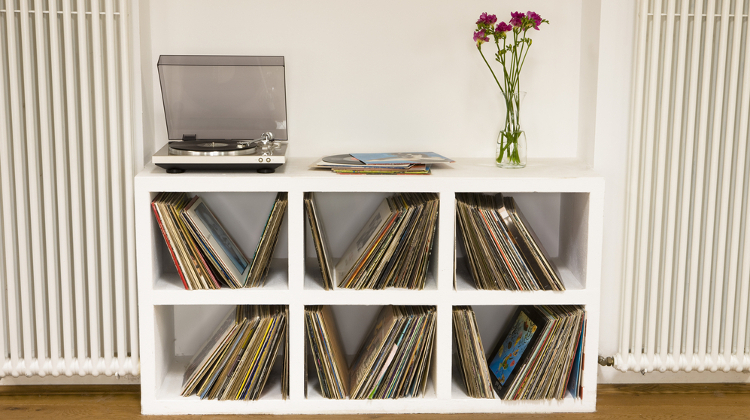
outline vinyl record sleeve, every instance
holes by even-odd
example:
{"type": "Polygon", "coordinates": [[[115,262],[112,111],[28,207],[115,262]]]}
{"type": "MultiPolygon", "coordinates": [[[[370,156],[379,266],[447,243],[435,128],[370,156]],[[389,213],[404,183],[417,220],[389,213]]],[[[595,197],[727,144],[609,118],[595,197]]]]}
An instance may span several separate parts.
{"type": "Polygon", "coordinates": [[[419,164],[442,163],[452,163],[456,161],[433,152],[395,152],[393,153],[353,153],[350,155],[369,165],[372,164],[419,164]]]}
{"type": "Polygon", "coordinates": [[[217,280],[217,276],[221,279],[221,274],[209,263],[211,256],[204,253],[201,248],[200,244],[192,233],[191,228],[180,216],[181,209],[172,205],[170,209],[174,223],[179,229],[179,237],[182,238],[182,245],[186,247],[189,254],[192,265],[201,289],[219,289],[221,286],[217,280]]]}
{"type": "Polygon", "coordinates": [[[505,399],[509,386],[514,383],[519,372],[525,364],[529,363],[530,356],[537,344],[548,321],[534,306],[524,306],[517,309],[512,318],[512,322],[501,335],[493,350],[487,357],[487,362],[493,387],[501,399],[505,399]]]}
{"type": "Polygon", "coordinates": [[[348,154],[341,154],[339,155],[335,155],[323,157],[322,160],[323,162],[341,165],[366,165],[363,162],[348,154]]]}
{"type": "Polygon", "coordinates": [[[579,339],[577,344],[576,351],[568,383],[566,388],[574,398],[582,398],[582,386],[581,381],[584,363],[583,350],[585,345],[586,329],[586,321],[585,317],[582,321],[582,325],[579,339]]]}
{"type": "Polygon", "coordinates": [[[289,398],[289,381],[290,377],[289,373],[290,361],[289,338],[289,311],[288,306],[284,306],[284,316],[286,323],[284,334],[284,357],[282,373],[282,399],[285,400],[289,398]]]}
{"type": "Polygon", "coordinates": [[[343,399],[348,395],[349,383],[349,372],[344,351],[334,317],[329,306],[313,306],[305,308],[305,317],[307,337],[312,350],[316,357],[316,367],[323,395],[328,398],[343,399]]]}
{"type": "Polygon", "coordinates": [[[236,343],[228,354],[218,375],[214,384],[205,396],[202,395],[201,398],[216,399],[225,389],[230,376],[235,370],[251,338],[252,337],[259,322],[259,318],[257,316],[248,318],[244,321],[245,327],[238,335],[236,339],[236,343]]]}
{"type": "Polygon", "coordinates": [[[210,338],[198,352],[194,356],[188,366],[183,376],[183,383],[182,396],[190,395],[198,384],[198,380],[202,377],[207,367],[216,356],[222,347],[232,340],[237,329],[237,325],[235,322],[235,311],[233,307],[223,319],[210,338]]]}
{"type": "Polygon", "coordinates": [[[416,373],[418,380],[412,381],[412,386],[409,390],[409,396],[415,396],[420,395],[424,396],[427,385],[427,380],[434,351],[435,338],[437,322],[436,312],[434,308],[428,308],[429,318],[429,324],[424,351],[416,373]]]}
{"type": "Polygon", "coordinates": [[[166,193],[161,192],[156,196],[152,202],[152,209],[159,227],[165,240],[168,249],[184,287],[187,291],[191,289],[186,278],[182,267],[174,249],[170,235],[168,235],[165,225],[166,222],[162,222],[162,219],[160,215],[160,211],[157,204],[163,197],[166,193]]]}
{"type": "Polygon", "coordinates": [[[400,361],[408,350],[409,339],[413,333],[417,324],[418,320],[417,316],[407,307],[400,308],[404,313],[404,318],[403,325],[400,325],[397,333],[390,349],[387,348],[383,349],[387,355],[385,361],[379,368],[377,372],[371,372],[371,374],[377,374],[367,395],[369,399],[375,398],[380,399],[387,398],[386,393],[389,381],[393,379],[399,373],[400,361]]]}
{"type": "Polygon", "coordinates": [[[276,197],[252,260],[245,284],[246,287],[255,287],[264,283],[268,274],[275,247],[278,241],[279,231],[285,215],[288,202],[288,193],[284,192],[279,192],[276,197]]]}
{"type": "Polygon", "coordinates": [[[379,206],[371,216],[368,221],[354,239],[344,254],[335,267],[334,272],[334,281],[341,287],[343,287],[344,282],[349,280],[350,272],[363,255],[365,251],[375,245],[374,241],[381,233],[384,227],[394,216],[392,213],[387,199],[384,199],[379,206]]]}
{"type": "Polygon", "coordinates": [[[168,193],[161,193],[153,200],[152,205],[158,221],[174,259],[176,266],[186,288],[190,290],[197,289],[216,289],[221,288],[216,278],[220,273],[213,274],[212,266],[206,260],[211,260],[210,255],[204,255],[198,242],[191,233],[191,229],[179,215],[191,199],[184,193],[170,192],[168,193]]]}
{"type": "Polygon", "coordinates": [[[403,340],[398,356],[390,369],[391,373],[388,381],[385,385],[388,387],[379,393],[387,398],[398,398],[407,396],[403,391],[404,384],[412,381],[424,355],[423,350],[427,344],[428,327],[430,326],[432,313],[429,309],[421,307],[413,307],[415,321],[414,320],[403,340]]]}
{"type": "Polygon", "coordinates": [[[385,306],[381,310],[376,320],[372,326],[349,369],[350,379],[350,397],[354,399],[371,374],[373,368],[386,347],[393,330],[398,330],[397,326],[400,325],[401,317],[397,307],[391,306],[385,306]]]}
{"type": "Polygon", "coordinates": [[[204,379],[201,383],[196,392],[202,399],[206,398],[213,389],[215,384],[219,385],[218,381],[230,361],[232,355],[236,353],[241,347],[242,341],[251,325],[246,319],[242,319],[237,325],[239,329],[231,341],[224,346],[221,353],[218,357],[216,363],[214,363],[211,369],[204,374],[204,379]]]}
{"type": "Polygon", "coordinates": [[[485,210],[491,207],[488,196],[477,194],[464,194],[456,194],[456,208],[466,253],[466,260],[473,278],[478,289],[501,290],[519,290],[519,283],[511,269],[510,259],[507,244],[494,241],[481,214],[483,209],[485,210]]]}
{"type": "Polygon", "coordinates": [[[520,252],[526,264],[533,274],[539,286],[545,290],[553,290],[554,288],[549,278],[547,273],[541,266],[539,260],[540,256],[536,255],[534,247],[530,245],[519,228],[517,221],[513,216],[518,210],[512,197],[505,197],[501,194],[495,195],[495,201],[498,213],[510,233],[510,237],[520,252]]]}
{"type": "Polygon", "coordinates": [[[453,308],[453,330],[459,358],[458,365],[469,396],[475,398],[495,398],[490,375],[475,314],[471,306],[458,306],[453,308]]]}
{"type": "Polygon", "coordinates": [[[542,275],[537,279],[545,286],[545,290],[565,290],[565,288],[558,270],[556,266],[552,261],[548,253],[531,226],[524,216],[512,197],[504,197],[502,201],[504,205],[501,209],[501,214],[504,209],[510,217],[506,218],[503,214],[503,220],[510,221],[518,233],[517,242],[523,244],[521,247],[524,252],[524,257],[529,252],[529,259],[528,263],[542,271],[542,275]]]}
{"type": "Polygon", "coordinates": [[[199,235],[200,239],[221,267],[229,275],[233,287],[242,287],[246,284],[250,270],[251,264],[201,198],[196,195],[182,212],[183,218],[192,225],[199,235]]]}
{"type": "Polygon", "coordinates": [[[325,229],[318,214],[316,200],[313,192],[305,192],[304,196],[305,212],[310,226],[318,263],[321,273],[325,290],[329,290],[333,289],[335,284],[333,280],[333,267],[331,261],[331,255],[325,229]]]}

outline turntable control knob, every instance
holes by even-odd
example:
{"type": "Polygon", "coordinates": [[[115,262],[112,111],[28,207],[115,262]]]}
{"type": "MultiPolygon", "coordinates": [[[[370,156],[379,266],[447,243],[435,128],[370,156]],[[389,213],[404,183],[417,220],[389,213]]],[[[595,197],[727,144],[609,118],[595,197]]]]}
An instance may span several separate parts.
{"type": "Polygon", "coordinates": [[[263,162],[263,158],[259,158],[259,162],[263,162]]]}
{"type": "Polygon", "coordinates": [[[266,158],[266,162],[269,162],[270,164],[271,160],[270,158],[266,158]]]}

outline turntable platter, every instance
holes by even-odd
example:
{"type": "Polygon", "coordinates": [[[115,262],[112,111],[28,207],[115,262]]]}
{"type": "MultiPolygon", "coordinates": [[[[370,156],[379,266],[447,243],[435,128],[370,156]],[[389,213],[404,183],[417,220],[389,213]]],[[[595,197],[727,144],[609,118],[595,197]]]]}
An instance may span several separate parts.
{"type": "Polygon", "coordinates": [[[169,142],[169,155],[194,156],[229,156],[250,155],[255,153],[255,147],[247,142],[232,140],[191,140],[187,141],[177,141],[169,142]]]}

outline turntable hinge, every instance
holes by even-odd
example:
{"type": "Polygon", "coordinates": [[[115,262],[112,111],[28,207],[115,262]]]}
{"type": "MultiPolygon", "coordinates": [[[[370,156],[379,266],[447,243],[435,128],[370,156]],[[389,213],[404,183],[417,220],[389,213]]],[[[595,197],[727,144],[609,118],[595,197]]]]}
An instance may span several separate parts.
{"type": "Polygon", "coordinates": [[[197,135],[195,134],[183,134],[182,140],[185,141],[191,141],[197,140],[197,135]]]}

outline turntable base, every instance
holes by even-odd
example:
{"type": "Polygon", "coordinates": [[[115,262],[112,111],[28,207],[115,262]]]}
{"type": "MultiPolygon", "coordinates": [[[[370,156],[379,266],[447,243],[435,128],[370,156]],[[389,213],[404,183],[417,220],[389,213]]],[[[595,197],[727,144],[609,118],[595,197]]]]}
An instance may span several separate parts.
{"type": "Polygon", "coordinates": [[[164,145],[152,158],[154,164],[167,170],[168,173],[181,173],[188,170],[213,171],[255,170],[259,173],[274,173],[277,168],[285,163],[285,155],[287,146],[286,142],[277,142],[278,147],[274,148],[272,154],[263,154],[259,150],[252,154],[242,155],[210,156],[169,155],[169,145],[164,145]]]}
{"type": "Polygon", "coordinates": [[[197,170],[206,171],[225,171],[240,170],[249,171],[254,170],[260,173],[274,173],[277,168],[282,165],[281,163],[275,164],[243,163],[224,163],[220,164],[210,163],[194,163],[162,164],[154,162],[156,165],[165,169],[167,173],[174,174],[197,170]]]}

